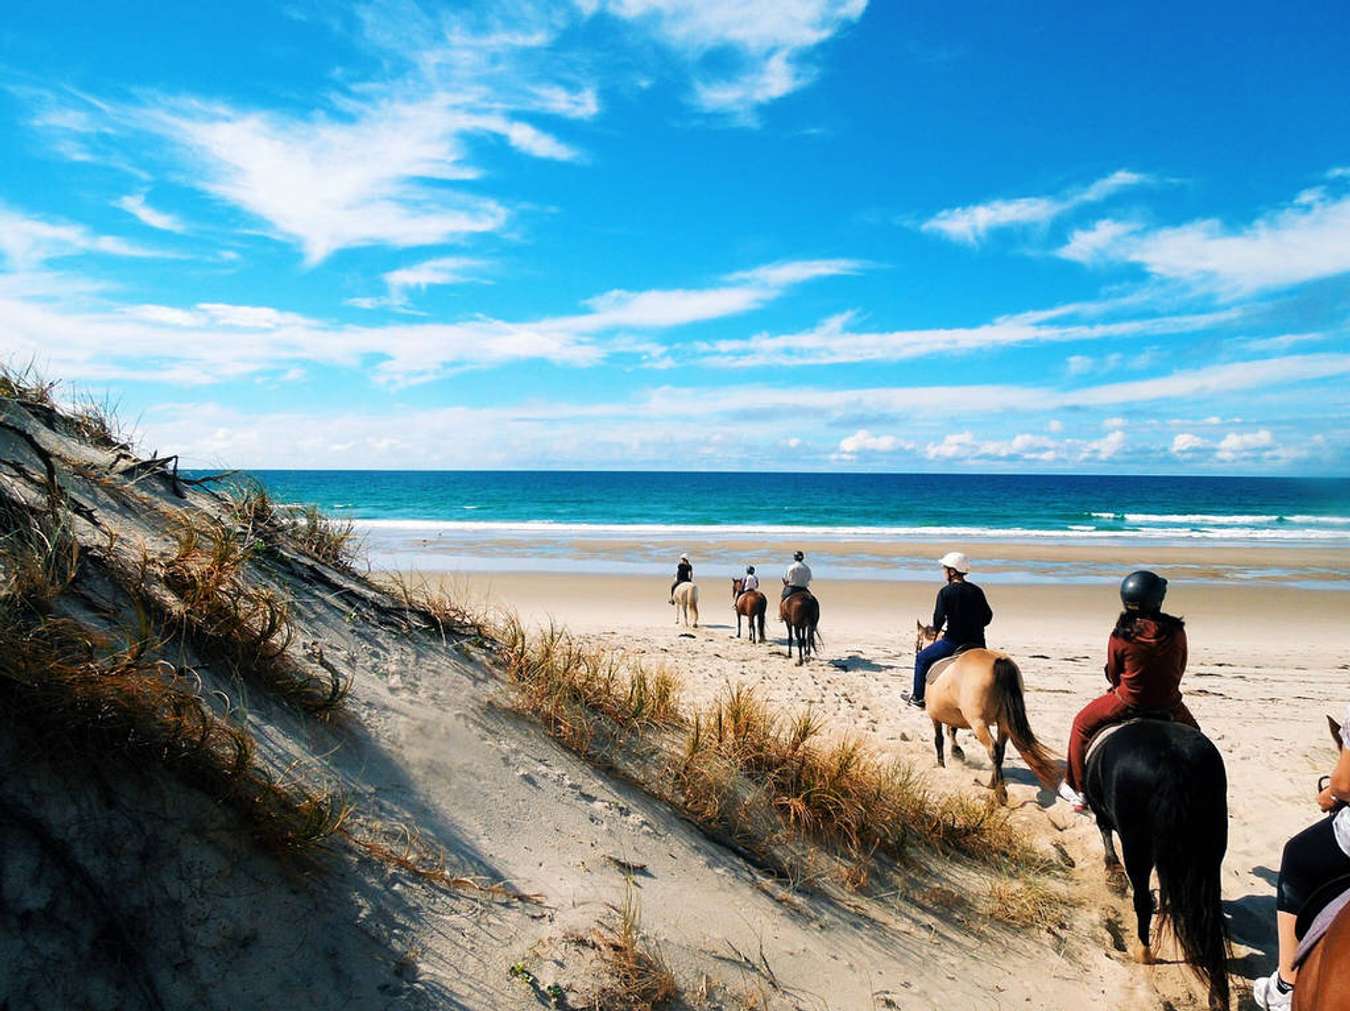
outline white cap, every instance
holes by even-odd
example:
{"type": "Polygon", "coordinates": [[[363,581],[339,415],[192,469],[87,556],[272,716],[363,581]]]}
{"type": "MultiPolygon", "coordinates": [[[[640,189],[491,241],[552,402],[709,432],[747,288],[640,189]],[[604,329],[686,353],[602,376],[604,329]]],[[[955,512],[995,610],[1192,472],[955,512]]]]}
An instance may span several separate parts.
{"type": "Polygon", "coordinates": [[[939,564],[943,567],[952,569],[962,574],[968,574],[970,571],[970,565],[969,560],[964,553],[953,551],[946,554],[939,560],[939,564]]]}
{"type": "Polygon", "coordinates": [[[689,556],[686,554],[680,554],[680,561],[689,561],[689,556]]]}

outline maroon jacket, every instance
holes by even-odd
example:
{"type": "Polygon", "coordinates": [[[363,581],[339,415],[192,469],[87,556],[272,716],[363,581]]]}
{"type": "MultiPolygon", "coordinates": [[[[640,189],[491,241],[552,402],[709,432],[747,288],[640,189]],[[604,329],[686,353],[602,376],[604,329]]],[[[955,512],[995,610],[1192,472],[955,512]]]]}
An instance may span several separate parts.
{"type": "Polygon", "coordinates": [[[1143,617],[1136,619],[1129,639],[1116,630],[1111,634],[1108,644],[1105,672],[1117,695],[1127,705],[1143,709],[1169,710],[1182,700],[1179,686],[1187,661],[1187,640],[1184,628],[1178,620],[1165,616],[1158,619],[1143,617]]]}

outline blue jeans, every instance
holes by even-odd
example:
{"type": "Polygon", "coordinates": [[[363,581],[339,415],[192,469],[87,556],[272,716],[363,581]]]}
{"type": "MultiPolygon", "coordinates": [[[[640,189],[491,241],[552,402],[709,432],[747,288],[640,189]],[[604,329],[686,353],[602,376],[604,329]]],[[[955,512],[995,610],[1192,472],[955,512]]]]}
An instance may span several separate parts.
{"type": "Polygon", "coordinates": [[[916,655],[913,694],[913,699],[922,700],[925,694],[927,672],[931,666],[938,661],[951,656],[957,651],[959,644],[943,638],[922,650],[916,655]]]}

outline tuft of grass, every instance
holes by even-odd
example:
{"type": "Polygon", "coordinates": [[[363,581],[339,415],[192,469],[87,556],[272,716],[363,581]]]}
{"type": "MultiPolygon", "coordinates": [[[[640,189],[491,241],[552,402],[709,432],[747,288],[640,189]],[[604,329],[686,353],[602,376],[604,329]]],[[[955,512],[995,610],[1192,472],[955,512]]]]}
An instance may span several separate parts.
{"type": "Polygon", "coordinates": [[[650,949],[643,943],[640,931],[640,911],[636,892],[630,881],[626,886],[624,900],[618,911],[618,923],[614,928],[597,930],[592,933],[590,942],[600,956],[604,976],[591,995],[591,1007],[608,1011],[652,1011],[669,1005],[677,996],[678,988],[673,974],[660,951],[650,949]]]}
{"type": "Polygon", "coordinates": [[[984,913],[992,919],[1015,927],[1049,929],[1063,924],[1069,902],[1065,895],[1039,880],[1024,878],[1016,880],[995,880],[990,883],[982,905],[984,913]]]}
{"type": "Polygon", "coordinates": [[[222,659],[237,673],[255,678],[269,690],[311,714],[326,715],[342,706],[351,684],[329,668],[326,677],[316,677],[298,669],[286,651],[295,637],[287,599],[274,589],[252,585],[245,576],[246,566],[258,543],[243,529],[184,511],[179,513],[173,528],[177,548],[164,567],[165,582],[178,599],[170,618],[175,628],[183,631],[199,649],[222,659]]]}
{"type": "Polygon", "coordinates": [[[592,755],[600,741],[609,741],[615,732],[640,732],[646,729],[674,727],[680,723],[679,681],[665,668],[652,670],[639,663],[629,663],[612,651],[585,645],[566,631],[553,625],[532,637],[516,617],[510,617],[496,634],[507,677],[515,688],[522,707],[540,719],[551,734],[582,755],[592,755]]]}
{"type": "Polygon", "coordinates": [[[66,433],[87,444],[109,449],[130,449],[131,434],[118,417],[116,405],[106,398],[101,400],[90,396],[79,396],[71,403],[62,405],[55,395],[61,383],[44,378],[33,362],[21,366],[0,362],[0,397],[15,401],[32,413],[38,413],[48,425],[59,425],[66,433]]]}
{"type": "Polygon", "coordinates": [[[489,639],[488,622],[480,610],[465,604],[461,598],[446,590],[443,584],[397,571],[388,574],[381,581],[398,601],[409,616],[429,623],[435,627],[443,640],[472,638],[489,639]]]}
{"type": "Polygon", "coordinates": [[[352,521],[336,519],[325,514],[317,506],[287,507],[278,505],[261,483],[245,481],[234,486],[230,501],[230,516],[249,536],[274,540],[281,540],[318,561],[340,569],[350,570],[361,555],[362,547],[352,521]]]}
{"type": "Polygon", "coordinates": [[[0,502],[0,599],[45,612],[75,578],[81,555],[80,546],[70,527],[67,514],[59,510],[37,510],[6,500],[0,502]]]}
{"type": "Polygon", "coordinates": [[[500,899],[532,903],[542,902],[541,896],[519,892],[500,882],[487,882],[466,876],[453,874],[448,870],[444,849],[425,840],[415,826],[400,822],[380,822],[370,823],[354,821],[342,829],[342,833],[353,846],[378,862],[446,888],[474,891],[500,899]]]}

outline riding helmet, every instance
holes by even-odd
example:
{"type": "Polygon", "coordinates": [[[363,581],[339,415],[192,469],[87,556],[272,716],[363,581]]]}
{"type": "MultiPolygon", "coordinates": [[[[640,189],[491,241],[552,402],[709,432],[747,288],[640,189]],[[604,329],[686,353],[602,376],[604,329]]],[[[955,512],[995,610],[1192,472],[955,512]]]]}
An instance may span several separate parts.
{"type": "Polygon", "coordinates": [[[797,550],[799,551],[794,552],[794,560],[799,561],[804,560],[804,554],[801,550],[797,550]]]}
{"type": "Polygon", "coordinates": [[[1167,580],[1148,570],[1138,570],[1125,577],[1120,586],[1120,596],[1126,609],[1149,612],[1160,610],[1165,597],[1167,588],[1167,580]]]}
{"type": "Polygon", "coordinates": [[[747,575],[753,575],[755,572],[755,568],[753,565],[749,565],[746,569],[747,575]]]}

